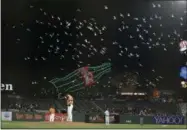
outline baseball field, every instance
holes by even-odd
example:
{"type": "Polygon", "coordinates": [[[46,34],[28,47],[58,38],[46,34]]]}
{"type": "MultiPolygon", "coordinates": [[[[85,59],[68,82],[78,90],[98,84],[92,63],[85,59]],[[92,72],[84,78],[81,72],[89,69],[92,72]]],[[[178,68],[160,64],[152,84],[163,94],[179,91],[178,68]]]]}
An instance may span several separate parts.
{"type": "Polygon", "coordinates": [[[131,124],[112,124],[108,126],[107,126],[104,124],[93,123],[75,122],[70,123],[66,122],[56,122],[52,123],[48,122],[22,122],[20,121],[4,122],[5,121],[1,122],[1,128],[16,128],[14,129],[23,128],[55,128],[59,129],[60,128],[64,129],[75,128],[85,128],[89,129],[98,128],[115,128],[113,129],[122,128],[135,128],[133,129],[140,128],[148,128],[153,129],[157,128],[168,129],[168,128],[175,129],[183,129],[187,128],[186,125],[149,125],[131,124]]]}

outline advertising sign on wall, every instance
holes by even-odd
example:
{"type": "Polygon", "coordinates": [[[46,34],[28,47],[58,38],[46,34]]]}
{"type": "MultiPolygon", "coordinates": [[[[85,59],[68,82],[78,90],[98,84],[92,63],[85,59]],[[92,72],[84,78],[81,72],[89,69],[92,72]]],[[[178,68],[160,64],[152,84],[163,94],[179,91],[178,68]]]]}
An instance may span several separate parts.
{"type": "Polygon", "coordinates": [[[12,112],[1,112],[1,115],[2,121],[12,121],[12,112]]]}
{"type": "MultiPolygon", "coordinates": [[[[171,124],[175,125],[175,124],[177,125],[186,123],[185,122],[185,117],[183,116],[144,116],[143,119],[143,124],[169,124],[167,125],[171,124]]],[[[139,116],[125,115],[121,115],[120,119],[121,121],[119,122],[126,124],[141,124],[141,119],[140,121],[141,117],[139,116]]]]}
{"type": "Polygon", "coordinates": [[[154,116],[153,119],[154,117],[153,121],[154,120],[156,124],[184,124],[185,120],[184,116],[154,116]]]}
{"type": "MultiPolygon", "coordinates": [[[[89,115],[85,115],[87,116],[85,118],[87,123],[104,123],[105,121],[105,116],[104,115],[96,114],[93,115],[93,114],[89,115]]],[[[119,115],[110,115],[109,121],[111,122],[109,123],[119,123],[120,121],[119,115]]]]}
{"type": "Polygon", "coordinates": [[[44,121],[44,113],[36,113],[22,112],[14,112],[13,115],[13,120],[18,121],[44,121]]]}

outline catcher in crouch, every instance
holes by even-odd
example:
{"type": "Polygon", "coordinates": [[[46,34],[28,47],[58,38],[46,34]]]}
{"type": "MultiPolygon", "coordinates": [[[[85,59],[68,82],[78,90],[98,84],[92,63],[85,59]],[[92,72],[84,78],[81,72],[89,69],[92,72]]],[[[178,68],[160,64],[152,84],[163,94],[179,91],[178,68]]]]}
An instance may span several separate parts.
{"type": "Polygon", "coordinates": [[[73,113],[72,115],[73,109],[73,97],[69,94],[68,93],[65,97],[67,105],[67,121],[72,122],[73,120],[73,113]]]}

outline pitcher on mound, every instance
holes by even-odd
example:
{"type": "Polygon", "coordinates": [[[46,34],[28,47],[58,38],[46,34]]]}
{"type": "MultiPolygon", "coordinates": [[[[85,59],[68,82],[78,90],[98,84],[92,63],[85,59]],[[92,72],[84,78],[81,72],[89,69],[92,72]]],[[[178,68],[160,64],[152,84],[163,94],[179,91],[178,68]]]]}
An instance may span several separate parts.
{"type": "Polygon", "coordinates": [[[73,97],[69,94],[68,93],[65,97],[67,104],[67,120],[68,122],[72,122],[73,120],[73,112],[72,114],[73,110],[73,97]]]}

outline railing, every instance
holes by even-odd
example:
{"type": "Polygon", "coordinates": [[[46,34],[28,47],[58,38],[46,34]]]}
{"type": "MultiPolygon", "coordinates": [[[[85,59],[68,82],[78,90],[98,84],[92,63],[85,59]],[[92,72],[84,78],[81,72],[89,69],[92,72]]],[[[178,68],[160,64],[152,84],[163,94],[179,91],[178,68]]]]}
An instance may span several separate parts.
{"type": "Polygon", "coordinates": [[[91,103],[98,109],[102,112],[104,113],[104,110],[100,107],[94,102],[92,101],[91,103]]]}
{"type": "Polygon", "coordinates": [[[55,103],[57,107],[57,109],[61,109],[60,110],[64,109],[64,107],[66,106],[62,105],[62,103],[57,100],[55,100],[55,103]]]}

